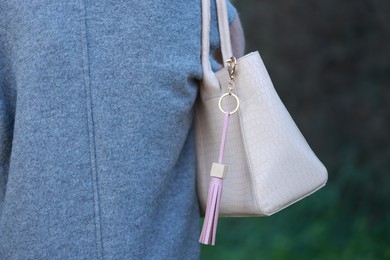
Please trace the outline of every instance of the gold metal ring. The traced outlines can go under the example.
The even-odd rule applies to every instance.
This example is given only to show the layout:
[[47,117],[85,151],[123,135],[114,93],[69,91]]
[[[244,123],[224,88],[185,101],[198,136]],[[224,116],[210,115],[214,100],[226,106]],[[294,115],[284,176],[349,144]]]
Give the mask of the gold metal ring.
[[227,96],[233,96],[236,100],[237,104],[235,109],[232,111],[228,113],[231,115],[237,112],[240,105],[240,102],[237,96],[233,93],[226,93],[220,97],[218,105],[219,105],[219,109],[223,112],[222,113],[226,114],[226,111],[223,110],[222,105],[222,100]]

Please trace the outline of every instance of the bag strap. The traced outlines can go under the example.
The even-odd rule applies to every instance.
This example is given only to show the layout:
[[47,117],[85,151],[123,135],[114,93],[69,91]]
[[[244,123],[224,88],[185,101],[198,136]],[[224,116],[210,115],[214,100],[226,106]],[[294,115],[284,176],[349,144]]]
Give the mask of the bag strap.
[[[203,79],[205,85],[212,86],[219,88],[219,84],[214,72],[212,71],[210,62],[209,58],[210,50],[210,21],[211,17],[210,12],[210,0],[202,0],[202,53],[201,57],[202,61]],[[226,60],[232,56],[232,50],[231,46],[229,26],[227,10],[226,4],[226,0],[215,0],[216,4],[218,20],[218,28],[220,37],[221,49],[223,61],[223,65],[226,66]]]
[[223,65],[225,66],[227,65],[226,60],[227,60],[233,56],[232,51],[230,33],[228,18],[228,15],[226,3],[227,0],[216,0],[217,4],[217,8],[218,24],[220,37],[221,49],[223,61]]

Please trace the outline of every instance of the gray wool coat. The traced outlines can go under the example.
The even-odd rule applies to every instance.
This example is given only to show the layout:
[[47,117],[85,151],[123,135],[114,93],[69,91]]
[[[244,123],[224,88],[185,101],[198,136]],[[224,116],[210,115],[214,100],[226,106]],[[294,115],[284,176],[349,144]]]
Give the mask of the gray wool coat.
[[[158,1],[102,0],[32,1],[0,0],[0,259],[199,259],[200,218],[195,183],[195,164],[194,137],[192,129],[193,107],[198,91],[198,83],[202,76],[200,57],[201,49],[201,0]],[[215,49],[219,46],[214,2],[212,18],[211,48]],[[228,2],[230,22],[234,19],[237,10]]]

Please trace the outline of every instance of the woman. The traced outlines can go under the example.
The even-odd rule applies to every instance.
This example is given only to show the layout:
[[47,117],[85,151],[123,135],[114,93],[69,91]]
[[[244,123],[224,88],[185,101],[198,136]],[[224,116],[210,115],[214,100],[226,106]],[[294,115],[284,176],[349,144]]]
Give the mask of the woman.
[[[200,57],[201,39],[201,1],[123,1],[22,1],[0,1],[0,259],[195,259],[199,257],[199,212],[195,184],[195,156],[192,126],[193,106],[198,90],[198,83],[202,76]],[[240,23],[234,6],[228,4],[235,56],[240,56],[243,51],[243,37]],[[212,1],[211,49],[215,50],[219,47],[214,1]],[[214,69],[218,67],[216,58],[212,57]]]

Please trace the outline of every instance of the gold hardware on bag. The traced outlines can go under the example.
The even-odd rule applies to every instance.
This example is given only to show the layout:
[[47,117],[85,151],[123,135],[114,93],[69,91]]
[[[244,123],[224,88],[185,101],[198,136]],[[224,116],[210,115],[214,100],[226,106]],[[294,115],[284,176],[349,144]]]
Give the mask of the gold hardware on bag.
[[230,95],[234,90],[235,86],[234,82],[234,78],[236,69],[237,62],[236,58],[232,56],[230,59],[226,60],[227,64],[228,64],[228,68],[227,69],[229,74],[228,91]]
[[229,76],[228,89],[228,93],[223,94],[220,98],[218,104],[220,109],[223,114],[227,113],[222,107],[222,101],[225,97],[230,96],[234,97],[236,100],[237,105],[235,109],[229,113],[231,115],[237,112],[239,108],[240,104],[239,98],[233,92],[235,88],[235,84],[234,80],[236,69],[237,62],[236,58],[232,56],[230,59],[226,60],[226,61],[228,65],[227,69]]
[[228,63],[228,70],[229,76],[231,80],[234,80],[235,70],[237,63],[237,61],[235,57],[233,56],[229,59],[225,61]]

